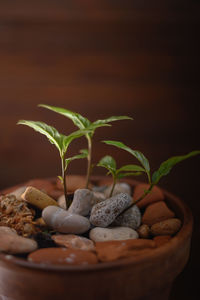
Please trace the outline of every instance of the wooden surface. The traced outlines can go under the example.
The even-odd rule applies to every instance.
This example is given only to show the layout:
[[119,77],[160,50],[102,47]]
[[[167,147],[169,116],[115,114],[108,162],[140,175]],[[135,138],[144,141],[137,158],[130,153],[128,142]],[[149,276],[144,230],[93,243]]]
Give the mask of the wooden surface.
[[[35,133],[31,129],[15,125],[19,119],[28,119],[45,121],[67,134],[76,129],[69,120],[37,107],[40,102],[64,107],[78,112],[93,120],[114,115],[128,115],[133,117],[134,121],[124,121],[113,124],[111,128],[99,129],[94,138],[93,161],[97,162],[104,154],[114,155],[119,165],[134,162],[130,155],[99,143],[103,138],[120,140],[130,146],[143,152],[149,159],[154,170],[162,161],[173,155],[184,154],[199,147],[199,90],[198,86],[199,60],[198,36],[199,18],[199,2],[195,1],[116,1],[20,1],[14,2],[0,0],[0,158],[0,189],[36,177],[48,177],[60,174],[60,164],[57,152],[43,137]],[[186,271],[179,277],[171,299],[200,299],[191,296],[196,291],[194,273],[200,265],[199,253],[200,249],[199,217],[200,213],[199,190],[199,158],[194,158],[177,166],[170,176],[161,181],[161,186],[183,198],[192,209],[195,219],[192,255]],[[82,161],[72,163],[69,172],[84,174],[86,163]],[[69,155],[77,153],[79,149],[86,146],[84,138],[71,144]],[[95,169],[95,173],[104,174],[103,169]]]

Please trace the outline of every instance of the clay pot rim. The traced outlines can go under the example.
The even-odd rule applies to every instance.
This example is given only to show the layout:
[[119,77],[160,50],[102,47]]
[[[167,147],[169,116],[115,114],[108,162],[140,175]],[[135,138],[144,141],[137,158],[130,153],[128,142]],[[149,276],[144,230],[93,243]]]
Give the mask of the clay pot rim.
[[[161,257],[161,256],[166,257],[172,253],[173,253],[181,246],[179,245],[184,243],[192,233],[193,223],[193,217],[190,209],[181,199],[162,188],[167,201],[173,202],[183,216],[182,225],[180,230],[170,241],[163,245],[140,255],[133,257],[126,258],[111,262],[106,262],[94,264],[86,265],[68,266],[51,265],[31,262],[26,260],[22,258],[15,257],[11,254],[0,253],[0,261],[12,265],[44,271],[63,272],[68,272],[93,271],[110,269],[117,268],[123,268],[135,265],[148,263],[149,259],[150,261],[156,260],[158,256]],[[93,176],[92,181],[96,182],[103,180],[104,182],[108,181],[105,176]],[[144,182],[142,182],[131,179],[122,180],[134,186],[135,186]],[[56,178],[44,178],[40,180],[51,180]],[[23,185],[26,185],[26,183],[14,186],[17,188]]]

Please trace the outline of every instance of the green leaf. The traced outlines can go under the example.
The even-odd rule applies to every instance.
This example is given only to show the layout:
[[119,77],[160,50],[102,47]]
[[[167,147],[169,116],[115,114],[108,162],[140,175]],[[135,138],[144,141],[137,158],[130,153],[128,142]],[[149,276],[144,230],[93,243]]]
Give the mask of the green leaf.
[[57,176],[58,178],[61,182],[63,185],[63,180],[62,176]]
[[86,118],[79,114],[63,108],[53,106],[42,104],[41,104],[37,106],[42,107],[50,110],[60,114],[68,118],[73,121],[74,125],[75,125],[81,129],[87,128],[87,127],[91,125],[91,122]]
[[65,159],[65,170],[66,170],[70,162],[74,160],[85,158],[87,158],[88,154],[88,150],[87,149],[84,149],[80,150],[80,152],[81,154],[76,155],[72,157]]
[[126,165],[117,170],[117,173],[126,172],[138,172],[142,173],[140,172],[145,172],[145,169],[140,166],[131,164],[130,165]]
[[125,177],[134,176],[138,176],[142,174],[142,172],[129,172],[125,173],[121,173],[117,174],[117,179],[121,179]]
[[110,173],[112,173],[113,176],[116,172],[116,162],[113,157],[109,156],[106,156],[102,158],[97,165],[98,166],[106,168]]
[[63,140],[63,152],[65,153],[69,145],[73,140],[85,135],[91,132],[92,131],[85,129],[81,129],[83,130],[79,130],[74,132],[69,135],[64,137]]
[[63,151],[63,145],[65,138],[65,136],[59,133],[55,128],[44,123],[43,122],[26,120],[21,120],[16,124],[21,125],[25,125],[30,127],[36,131],[44,135],[48,138],[50,142],[56,146],[60,153]]
[[124,150],[130,153],[131,154],[141,163],[145,170],[149,178],[150,178],[150,167],[149,162],[145,156],[139,151],[133,150],[121,142],[117,141],[102,141],[105,143],[109,145],[112,145],[119,148]]
[[175,156],[170,158],[162,163],[157,171],[154,172],[152,178],[152,182],[153,184],[157,184],[161,178],[169,173],[173,167],[174,166],[180,162],[186,159],[196,155],[200,154],[200,151],[193,151],[185,155],[179,156]]
[[113,116],[111,117],[110,117],[106,119],[102,120],[98,120],[92,123],[93,124],[100,125],[100,126],[111,122],[120,120],[124,120],[128,119],[129,120],[133,120],[133,118],[126,116]]

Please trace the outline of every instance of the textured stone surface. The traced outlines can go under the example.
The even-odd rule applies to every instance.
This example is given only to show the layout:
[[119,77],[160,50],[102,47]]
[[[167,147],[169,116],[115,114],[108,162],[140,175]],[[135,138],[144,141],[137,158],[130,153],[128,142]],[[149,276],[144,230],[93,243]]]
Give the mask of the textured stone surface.
[[92,206],[93,192],[87,189],[77,189],[74,193],[74,197],[72,203],[69,208],[68,211],[68,212],[81,215],[83,216],[87,216],[91,210]]
[[181,226],[181,221],[179,219],[175,218],[170,218],[172,219],[169,219],[156,223],[155,224],[151,226],[151,234],[155,236],[160,235],[173,235],[177,233],[180,230]]
[[93,225],[101,227],[106,227],[112,223],[119,214],[131,204],[132,200],[132,198],[127,194],[121,193],[95,205],[93,207],[91,212],[90,221]]
[[52,239],[54,240],[57,245],[64,246],[68,248],[78,249],[82,250],[93,251],[95,250],[94,242],[91,240],[84,237],[79,236],[70,234],[65,234],[61,235],[52,235]]
[[8,227],[1,226],[0,229],[0,251],[6,252],[7,253],[12,254],[29,253],[37,249],[37,244],[34,240],[22,237],[22,236],[17,235],[16,231],[15,230]]
[[55,230],[62,233],[67,233],[80,234],[85,232],[89,230],[90,226],[90,223],[88,219],[80,215],[70,213],[67,211],[61,208],[54,206],[47,206],[42,212],[42,216],[46,224]]
[[[131,195],[131,188],[129,184],[125,183],[117,183],[114,188],[112,196],[114,196],[121,193],[125,193],[129,195]],[[110,197],[110,193],[112,188],[112,185],[108,186],[104,191],[104,194],[106,198]]]
[[142,224],[138,229],[137,231],[139,235],[140,238],[147,239],[150,237],[150,227],[148,225],[144,224]]
[[169,209],[164,201],[159,201],[148,206],[146,209],[142,218],[142,223],[149,225],[152,225],[158,222],[163,221],[170,218],[173,218],[175,215],[173,211]]
[[[160,201],[164,201],[164,195],[162,191],[159,187],[155,186],[154,186],[152,190],[149,194],[145,196],[145,198],[138,202],[137,205],[139,208],[143,208],[152,203]],[[133,195],[133,200],[135,201],[141,197],[144,193],[145,190],[148,190],[149,186],[149,184],[140,184],[135,187]]]
[[127,210],[116,218],[112,224],[114,226],[120,226],[129,227],[133,229],[137,229],[140,226],[141,222],[141,214],[139,208],[135,205],[129,209]]
[[85,251],[76,249],[58,248],[44,248],[36,251],[32,253],[28,256],[28,260],[37,263],[47,264],[66,265],[82,265],[95,264],[98,262],[96,254],[90,251]]
[[138,233],[134,230],[130,228],[126,227],[119,227],[105,228],[98,227],[91,229],[89,235],[90,239],[96,242],[118,240],[137,239],[138,237]]

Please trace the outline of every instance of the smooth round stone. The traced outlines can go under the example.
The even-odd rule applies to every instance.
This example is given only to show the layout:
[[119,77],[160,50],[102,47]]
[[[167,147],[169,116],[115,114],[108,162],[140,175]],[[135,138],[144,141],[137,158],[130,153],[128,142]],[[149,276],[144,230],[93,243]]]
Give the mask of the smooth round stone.
[[74,214],[67,211],[59,207],[53,206],[47,206],[42,212],[42,217],[47,225],[57,231],[63,233],[67,233],[80,234],[85,232],[89,230],[90,228],[90,223],[88,219],[80,215]]
[[8,227],[2,226],[0,228],[0,251],[2,251],[10,254],[14,254],[29,253],[36,250],[37,249],[37,245],[36,241],[32,240],[33,239],[25,238],[23,237],[18,235],[15,230]]
[[92,206],[92,201],[93,195],[92,191],[91,191],[87,189],[77,189],[74,194],[74,197],[72,203],[69,208],[68,211],[68,212],[81,215],[83,216],[87,216],[91,210]]
[[136,205],[135,205],[123,213],[115,219],[112,225],[116,226],[120,226],[129,227],[133,229],[137,229],[140,226],[141,222],[141,213],[139,209]]
[[177,233],[180,230],[181,226],[181,221],[177,218],[172,218],[170,219],[169,219],[156,223],[152,225],[150,231],[151,229],[151,234],[155,236],[164,235],[173,235]]
[[127,194],[121,193],[97,204],[93,206],[91,213],[90,220],[91,224],[92,224],[99,227],[106,227],[112,223],[120,213],[130,205],[132,201],[132,198]]
[[22,200],[21,195],[22,197],[22,195],[25,191],[27,187],[28,186],[23,186],[21,187],[20,187],[12,192],[11,191],[10,195],[14,195],[15,196],[17,200]]
[[[125,183],[117,183],[114,188],[112,195],[113,196],[114,196],[120,193],[125,193],[129,195],[131,195],[131,188],[129,184]],[[104,191],[104,194],[106,198],[110,197],[110,193],[111,193],[112,186],[108,186]]]
[[60,207],[64,209],[66,209],[66,205],[65,196],[64,194],[62,195],[58,198],[57,202],[59,206]]
[[99,242],[115,240],[119,240],[136,239],[138,238],[138,233],[134,230],[128,227],[117,227],[105,228],[97,227],[93,229],[92,229],[89,234],[90,239],[94,241],[95,242]]
[[91,240],[84,237],[71,234],[63,234],[61,235],[52,235],[52,238],[56,244],[60,246],[64,246],[68,248],[84,250],[89,251],[94,251],[95,249],[94,242]]

